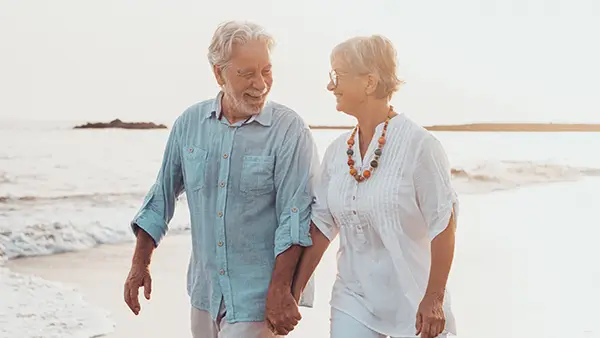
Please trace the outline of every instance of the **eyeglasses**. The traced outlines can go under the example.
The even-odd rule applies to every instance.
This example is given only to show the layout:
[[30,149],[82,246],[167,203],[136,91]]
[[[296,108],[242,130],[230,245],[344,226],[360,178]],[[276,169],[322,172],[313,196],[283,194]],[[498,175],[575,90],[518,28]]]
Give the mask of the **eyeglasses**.
[[361,76],[369,74],[370,73],[365,72],[361,73],[349,72],[343,72],[339,73],[334,70],[329,71],[329,75],[332,85],[333,83],[334,88],[338,86],[340,76],[343,77],[350,77]]
[[339,77],[338,73],[334,70],[332,70],[329,72],[329,76],[332,83],[334,87],[337,87],[338,83]]

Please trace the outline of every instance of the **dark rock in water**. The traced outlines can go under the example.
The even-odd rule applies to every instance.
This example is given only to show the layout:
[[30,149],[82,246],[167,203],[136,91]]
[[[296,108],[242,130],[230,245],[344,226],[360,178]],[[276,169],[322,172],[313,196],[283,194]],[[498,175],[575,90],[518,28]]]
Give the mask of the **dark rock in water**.
[[109,128],[132,129],[165,129],[168,127],[163,124],[156,124],[152,122],[124,122],[119,119],[116,119],[108,123],[87,123],[84,125],[75,126],[74,129],[105,129]]

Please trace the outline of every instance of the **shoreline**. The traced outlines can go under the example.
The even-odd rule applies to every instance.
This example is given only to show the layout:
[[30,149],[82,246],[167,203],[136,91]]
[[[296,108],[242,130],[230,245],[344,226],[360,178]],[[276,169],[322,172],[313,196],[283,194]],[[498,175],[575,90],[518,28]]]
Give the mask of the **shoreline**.
[[[110,313],[110,318],[114,323],[114,330],[98,337],[117,338],[148,337],[146,338],[163,337],[191,338],[189,317],[190,305],[186,289],[186,276],[191,244],[190,233],[175,233],[166,235],[153,255],[151,268],[152,280],[152,293],[149,301],[143,297],[143,287],[140,291],[140,300],[141,310],[138,316],[134,315],[123,300],[123,285],[127,276],[135,243],[106,244],[81,251],[63,253],[45,256],[27,257],[6,261],[4,266],[16,273],[38,276],[47,280],[71,286],[83,294],[84,298],[90,305],[99,307]],[[317,269],[316,274],[320,275],[316,293],[314,308],[300,308],[303,318],[303,325],[299,325],[285,338],[327,338],[329,330],[329,295],[335,276],[328,273],[334,269],[328,262],[335,262],[333,257],[338,246],[333,244],[324,255],[325,261]]]
[[[600,179],[585,179],[577,182],[562,182],[482,195],[463,195],[457,229],[455,258],[448,284],[452,300],[452,308],[458,324],[458,338],[488,337],[492,338],[559,337],[600,337],[600,332],[595,325],[595,304],[600,303],[600,287],[596,282],[600,276],[600,269],[591,258],[600,256],[600,248],[594,244],[599,233],[593,222],[597,205],[595,197],[600,186]],[[152,266],[153,288],[152,299],[147,301],[141,296],[142,311],[138,317],[134,316],[123,301],[123,284],[129,269],[134,242],[102,245],[88,250],[54,255],[24,258],[7,261],[5,266],[14,272],[38,276],[48,280],[75,286],[89,304],[107,310],[115,324],[115,331],[102,336],[107,338],[164,337],[190,338],[189,307],[185,278],[191,245],[189,233],[167,235],[153,256]],[[303,320],[287,338],[329,338],[329,299],[336,272],[337,240],[326,252],[316,270],[316,292],[314,309],[301,308]],[[580,323],[574,329],[570,323]]]
[[[189,236],[174,234],[166,237],[153,256],[152,268],[153,288],[151,300],[147,301],[143,296],[143,289],[141,289],[140,304],[142,308],[139,316],[134,316],[123,300],[123,285],[127,276],[135,243],[106,244],[82,251],[71,252],[45,256],[29,257],[7,261],[4,265],[12,271],[19,273],[38,276],[48,280],[73,286],[84,295],[85,300],[90,304],[106,310],[110,313],[110,318],[115,324],[115,330],[100,337],[110,338],[155,337],[188,337],[189,320],[185,314],[189,313],[185,279],[187,260],[172,261],[172,257],[188,257],[190,244]],[[170,308],[177,311],[163,311]]]
[[[574,124],[552,123],[473,123],[469,124],[449,125],[438,125],[424,126],[425,129],[432,131],[444,131],[467,132],[600,132],[600,124]],[[309,125],[310,129],[319,130],[349,130],[354,128],[354,126],[326,125]]]

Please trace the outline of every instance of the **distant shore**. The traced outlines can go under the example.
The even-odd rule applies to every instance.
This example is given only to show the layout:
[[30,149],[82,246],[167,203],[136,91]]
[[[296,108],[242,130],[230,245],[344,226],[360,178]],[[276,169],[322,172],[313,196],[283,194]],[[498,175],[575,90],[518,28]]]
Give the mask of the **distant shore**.
[[167,129],[167,126],[163,124],[157,124],[153,122],[124,122],[118,118],[107,123],[103,122],[87,123],[83,125],[79,125],[74,127],[74,129],[114,129],[112,128],[121,129]]
[[[600,132],[600,124],[573,124],[551,123],[475,123],[471,124],[449,125],[440,125],[424,126],[425,129],[433,131],[457,131],[480,132]],[[315,125],[311,125],[310,129],[337,129],[348,130],[353,128],[355,126],[337,126]]]
[[[432,131],[482,132],[600,132],[600,124],[579,124],[557,123],[472,123],[470,124],[444,125],[436,125],[424,126],[425,129]],[[119,119],[116,119],[107,123],[98,122],[75,126],[74,129],[105,129],[109,128],[130,129],[167,129],[168,127],[163,124],[158,124],[151,122],[124,122]],[[333,125],[309,125],[310,129],[319,130],[351,130],[355,126]]]

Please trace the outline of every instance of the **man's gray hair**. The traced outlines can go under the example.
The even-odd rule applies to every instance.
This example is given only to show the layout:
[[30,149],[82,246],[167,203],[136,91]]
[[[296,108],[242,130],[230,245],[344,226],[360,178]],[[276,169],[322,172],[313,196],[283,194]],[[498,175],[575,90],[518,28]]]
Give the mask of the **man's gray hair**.
[[252,40],[261,40],[267,43],[270,51],[274,45],[274,38],[261,26],[252,22],[240,21],[229,21],[223,23],[218,26],[212,38],[208,52],[208,59],[211,67],[217,66],[225,68],[230,61],[234,44],[243,44]]

